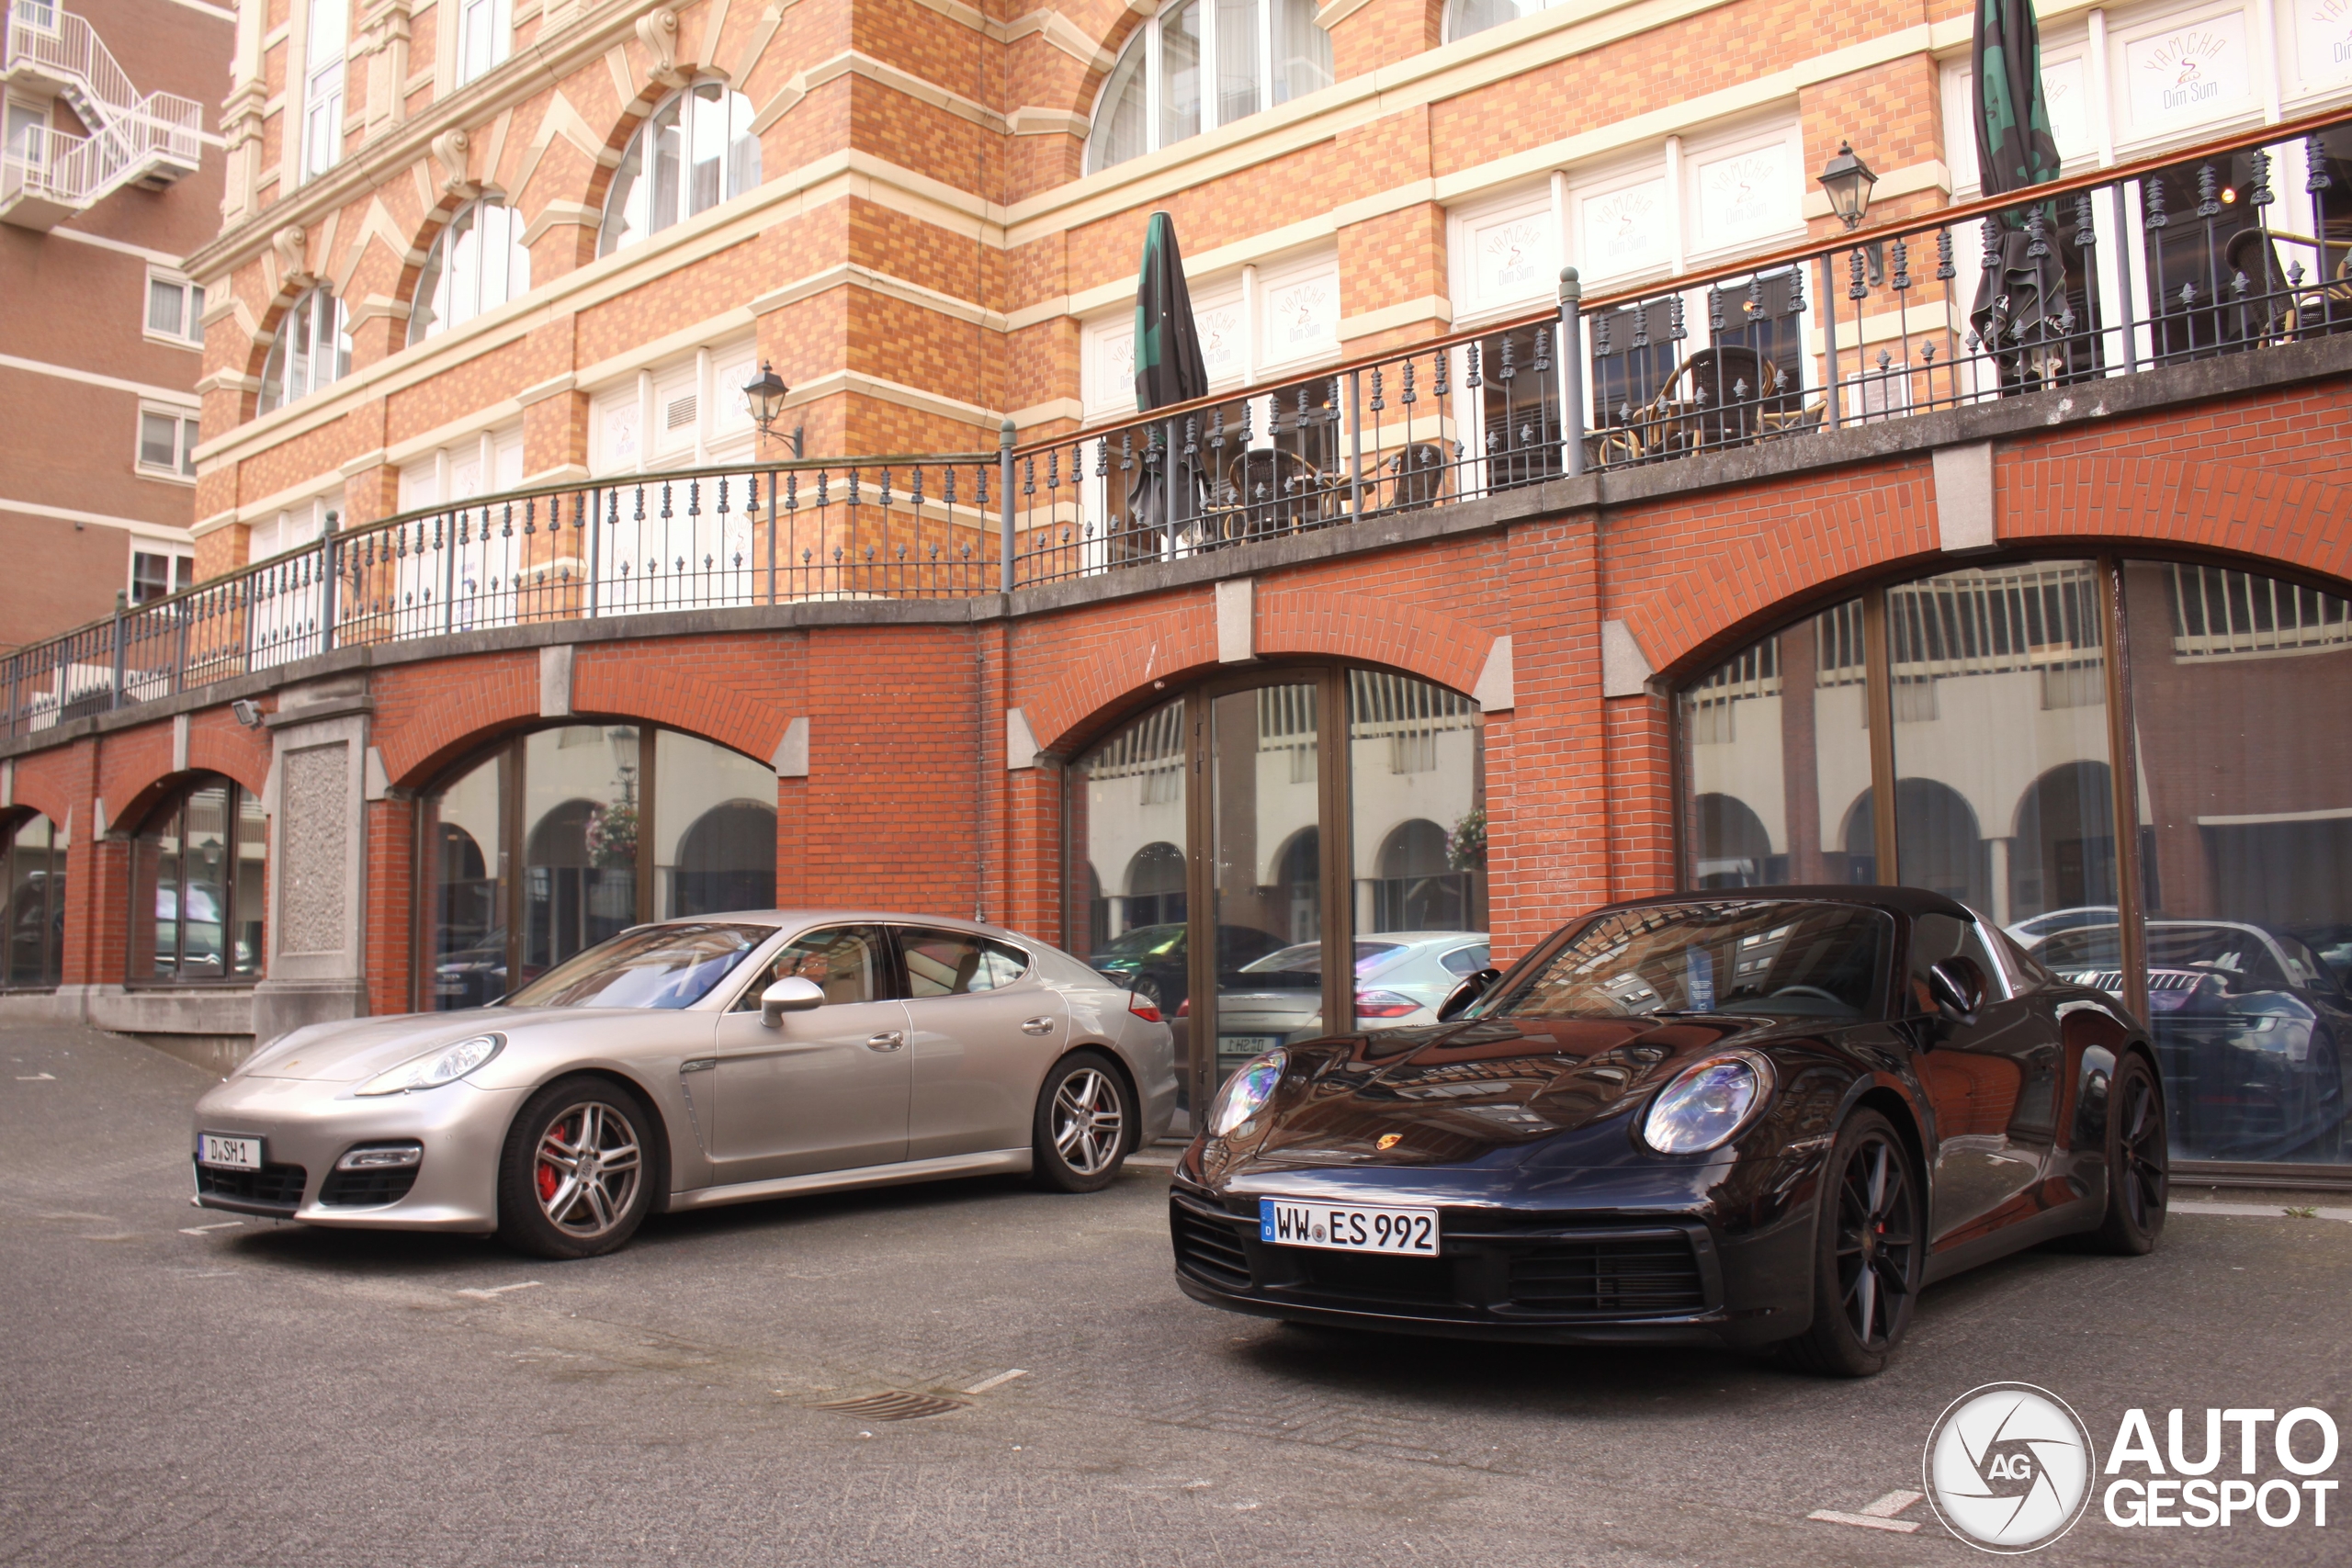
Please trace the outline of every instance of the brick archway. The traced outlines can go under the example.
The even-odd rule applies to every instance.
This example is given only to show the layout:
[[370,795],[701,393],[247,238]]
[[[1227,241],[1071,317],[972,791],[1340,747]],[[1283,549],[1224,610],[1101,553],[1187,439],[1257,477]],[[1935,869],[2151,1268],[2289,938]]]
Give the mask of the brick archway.
[[[1737,550],[1696,552],[1676,571],[1652,579],[1611,608],[1662,674],[1683,676],[1790,618],[1790,607],[1824,599],[1846,585],[1964,566],[1973,558],[1940,550],[1928,464],[1920,460],[1862,484],[1833,476],[1784,490],[1770,511],[1747,514],[1752,530]],[[2243,463],[2093,454],[2040,457],[2003,451],[1995,468],[1999,542],[2008,547],[2168,547],[2225,551],[2245,557],[2256,570],[2286,568],[2337,580],[2352,580],[2352,489]]]
[[[1140,620],[1122,621],[1115,635],[1066,637],[1056,660],[1023,665],[1017,651],[1013,705],[1023,706],[1039,747],[1057,755],[1070,755],[1116,718],[1126,716],[1155,696],[1172,695],[1183,682],[1218,668],[1216,615],[1213,600],[1204,593]],[[1259,658],[1322,657],[1396,669],[1466,694],[1474,688],[1495,643],[1495,634],[1459,617],[1388,598],[1304,588],[1269,590],[1255,596],[1254,649]]]

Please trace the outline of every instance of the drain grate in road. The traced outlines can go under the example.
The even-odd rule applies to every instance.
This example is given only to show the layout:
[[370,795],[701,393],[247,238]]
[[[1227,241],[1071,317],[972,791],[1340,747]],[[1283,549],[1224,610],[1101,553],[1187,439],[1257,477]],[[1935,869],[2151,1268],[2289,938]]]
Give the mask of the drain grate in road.
[[818,1408],[878,1421],[899,1421],[934,1416],[968,1407],[967,1402],[922,1393],[894,1390],[855,1398],[820,1403]]

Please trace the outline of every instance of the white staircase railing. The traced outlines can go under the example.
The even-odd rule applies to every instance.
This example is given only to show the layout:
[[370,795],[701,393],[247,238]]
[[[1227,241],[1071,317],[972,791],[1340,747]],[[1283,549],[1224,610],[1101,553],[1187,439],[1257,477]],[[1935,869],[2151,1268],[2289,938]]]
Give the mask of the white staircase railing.
[[69,204],[86,207],[125,183],[158,176],[167,180],[196,167],[201,156],[201,106],[190,99],[161,91],[141,96],[88,21],[45,0],[15,0],[7,31],[5,70],[13,76],[24,69],[53,84],[92,131],[85,139],[49,130],[39,147],[9,148],[0,183],[0,205],[14,193],[33,189]]

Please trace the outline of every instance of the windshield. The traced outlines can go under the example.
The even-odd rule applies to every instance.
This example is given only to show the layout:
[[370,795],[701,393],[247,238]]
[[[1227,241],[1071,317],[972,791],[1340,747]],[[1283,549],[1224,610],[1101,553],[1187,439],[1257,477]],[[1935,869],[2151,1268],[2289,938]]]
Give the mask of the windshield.
[[1181,924],[1162,924],[1134,929],[1114,939],[1098,955],[1098,961],[1136,960],[1164,955],[1181,944],[1189,928]]
[[[2261,933],[2248,927],[2221,922],[2150,921],[2144,931],[2148,969],[2211,976],[2225,993],[2283,987],[2288,979]],[[2038,944],[2033,954],[2050,968],[2077,973],[2079,983],[2096,984],[2095,971],[2118,971],[2121,963],[2119,928],[2109,925],[2059,933]],[[2170,991],[2177,986],[2155,987]]]
[[1867,1015],[1877,995],[1892,932],[1892,919],[1881,910],[1835,904],[1713,902],[1641,908],[1600,917],[1509,992],[1471,1013],[1471,1017],[1608,1018],[1683,1012],[1729,1012],[1850,1020]]
[[775,928],[752,925],[694,924],[659,926],[627,931],[561,964],[511,995],[504,1005],[518,1007],[581,1007],[684,1009],[702,999],[739,964],[745,955],[775,935]]
[[[1322,947],[1320,942],[1304,942],[1286,947],[1242,966],[1239,972],[1244,975],[1278,974],[1297,974],[1319,978]],[[1402,944],[1359,940],[1353,946],[1353,968],[1360,976],[1391,955],[1402,951]]]

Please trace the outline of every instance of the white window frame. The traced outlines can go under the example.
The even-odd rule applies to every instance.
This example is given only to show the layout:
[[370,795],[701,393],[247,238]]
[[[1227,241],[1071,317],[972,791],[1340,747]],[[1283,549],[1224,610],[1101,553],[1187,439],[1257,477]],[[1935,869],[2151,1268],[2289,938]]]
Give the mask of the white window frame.
[[[595,479],[754,459],[759,452],[759,434],[742,389],[757,377],[760,362],[755,340],[745,336],[695,349],[690,355],[639,370],[629,378],[605,387],[591,398],[590,466]],[[634,449],[616,452],[611,429],[616,413],[634,424]],[[691,399],[692,412],[679,426],[668,423],[670,411]]]
[[[326,173],[341,162],[350,0],[307,0],[304,9],[305,23],[300,150],[300,178],[307,182]],[[339,17],[341,34],[330,53],[322,53],[316,18],[331,12]]]
[[[192,548],[182,548],[152,539],[134,536],[128,555],[126,593],[131,604],[154,602],[138,599],[138,557],[162,557],[166,563],[164,593],[157,597],[165,597],[194,582],[195,554]],[[187,581],[182,582],[183,565]]]
[[[192,407],[144,400],[139,404],[134,440],[134,471],[141,477],[192,486],[195,481],[193,449],[198,443],[198,411]],[[169,419],[174,426],[174,448],[172,460],[167,464],[153,464],[146,457],[146,422],[151,418]]]
[[1216,0],[1201,0],[1199,127],[1193,133],[1172,141],[1162,140],[1162,17],[1182,6],[1185,0],[1166,0],[1122,47],[1090,111],[1084,170],[1089,175],[1117,164],[1097,165],[1094,133],[1105,107],[1105,97],[1131,51],[1141,49],[1145,56],[1141,68],[1145,82],[1145,140],[1138,159],[1280,106],[1274,96],[1275,69],[1272,20],[1273,0],[1253,0],[1253,23],[1257,36],[1257,107],[1227,122],[1218,118],[1216,85],[1219,25]]
[[[201,318],[204,308],[204,290],[185,275],[152,265],[147,269],[148,283],[147,295],[142,304],[142,334],[151,342],[201,350],[204,342]],[[183,331],[176,333],[159,328],[153,324],[153,308],[154,292],[160,287],[179,291]]]
[[[760,138],[747,128],[757,112],[756,105],[731,82],[720,77],[702,77],[665,97],[639,121],[627,141],[599,216],[597,254],[608,255],[694,220],[758,188],[766,177]],[[721,154],[720,196],[708,207],[695,209],[687,162],[694,141],[695,121],[705,113],[718,112],[725,124],[731,124],[734,99],[741,99],[749,110],[744,139],[750,142],[755,165],[751,182],[739,191],[727,189],[737,140],[729,138]],[[662,116],[674,107],[678,113],[681,160],[677,178],[677,213],[657,223],[651,209],[655,184],[653,133]],[[647,226],[640,233],[611,239],[616,199],[625,212],[628,201],[638,190],[645,191]],[[628,195],[623,194],[618,174],[632,152],[638,154],[638,167]],[[714,85],[722,89],[716,106],[698,96],[702,89]]]
[[[455,68],[457,85],[463,85],[490,72],[510,56],[513,34],[512,0],[442,0],[456,34]],[[478,44],[473,29],[479,18],[486,32]]]

